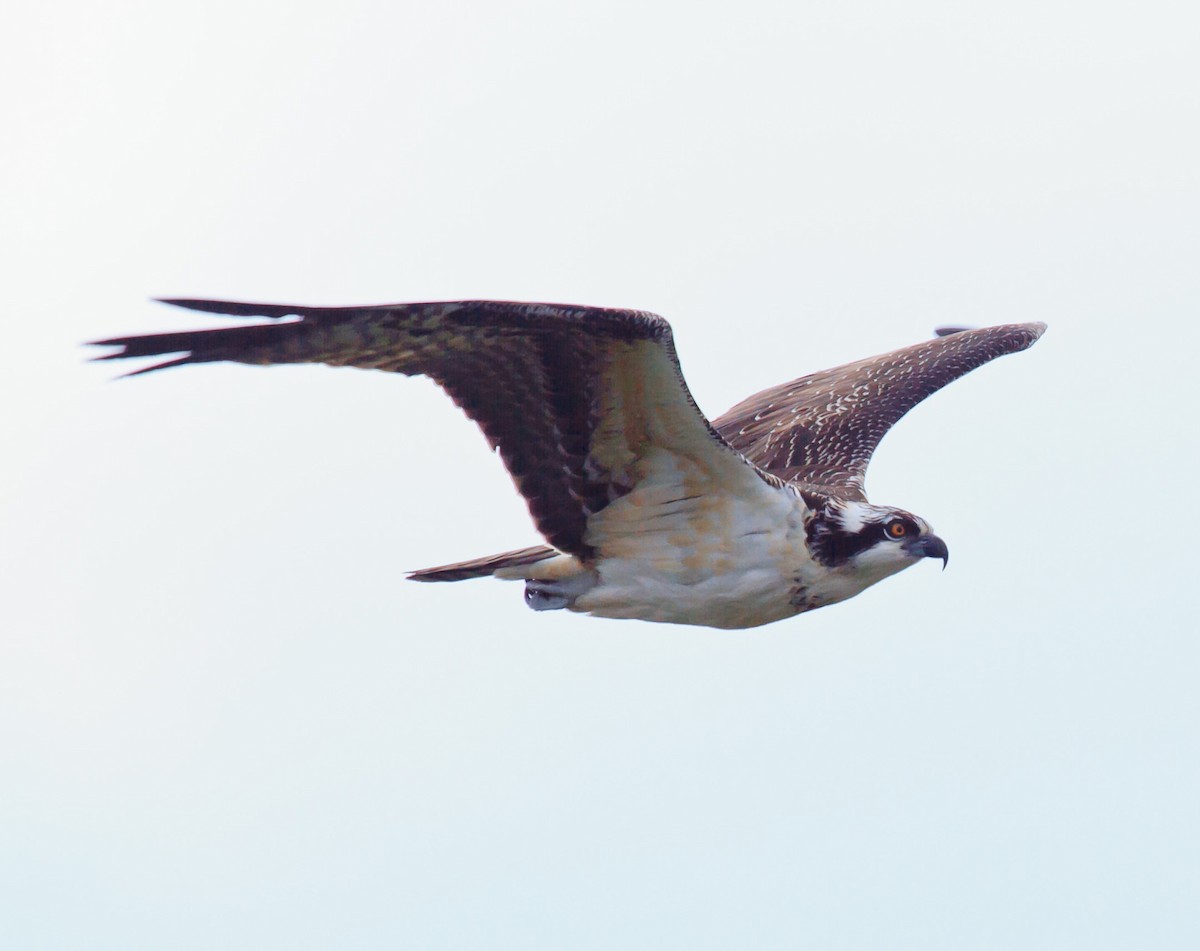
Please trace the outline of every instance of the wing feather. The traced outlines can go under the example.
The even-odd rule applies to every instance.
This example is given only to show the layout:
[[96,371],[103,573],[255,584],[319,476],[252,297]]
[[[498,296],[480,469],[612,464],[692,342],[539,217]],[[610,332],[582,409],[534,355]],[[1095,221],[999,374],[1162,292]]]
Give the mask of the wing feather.
[[504,461],[543,536],[557,549],[586,559],[594,552],[587,539],[588,519],[651,475],[649,459],[684,458],[723,485],[764,485],[757,471],[724,443],[697,408],[681,375],[669,324],[659,316],[639,311],[531,303],[470,301],[329,308],[171,298],[166,303],[208,313],[291,321],[185,332],[108,338],[95,344],[120,348],[99,360],[183,354],[139,372],[192,363],[227,361],[251,364],[314,363],[375,369],[433,378],[480,427]]
[[946,333],[933,340],[796,379],[749,397],[712,422],[718,433],[756,465],[779,478],[813,488],[824,493],[866,501],[864,478],[871,456],[887,431],[915,405],[962,375],[998,357],[1029,348],[1046,329],[1043,323],[1024,323],[974,329],[945,328]]

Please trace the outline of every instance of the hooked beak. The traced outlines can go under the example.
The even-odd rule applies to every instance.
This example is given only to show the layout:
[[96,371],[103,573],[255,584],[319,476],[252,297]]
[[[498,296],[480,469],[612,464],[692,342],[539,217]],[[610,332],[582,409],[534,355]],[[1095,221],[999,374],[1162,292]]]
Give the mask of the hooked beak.
[[943,540],[935,535],[927,535],[913,541],[908,547],[909,551],[919,557],[941,558],[943,562],[943,571],[946,567],[949,559],[948,548]]

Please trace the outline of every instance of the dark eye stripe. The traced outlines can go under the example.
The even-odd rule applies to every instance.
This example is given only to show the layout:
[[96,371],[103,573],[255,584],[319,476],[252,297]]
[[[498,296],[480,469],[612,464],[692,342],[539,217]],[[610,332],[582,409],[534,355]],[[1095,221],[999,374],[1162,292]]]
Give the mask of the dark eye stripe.
[[[891,515],[887,520],[863,524],[857,532],[850,533],[843,530],[839,519],[823,512],[807,524],[808,547],[816,560],[827,567],[837,567],[883,541],[897,543],[920,537],[921,529],[912,517],[896,514]],[[891,529],[896,526],[902,526],[904,530],[901,535],[893,535]]]
[[883,522],[866,525],[856,533],[848,533],[814,522],[809,529],[809,547],[818,561],[830,567],[843,564],[855,556],[877,544],[882,540],[889,540],[886,526]]

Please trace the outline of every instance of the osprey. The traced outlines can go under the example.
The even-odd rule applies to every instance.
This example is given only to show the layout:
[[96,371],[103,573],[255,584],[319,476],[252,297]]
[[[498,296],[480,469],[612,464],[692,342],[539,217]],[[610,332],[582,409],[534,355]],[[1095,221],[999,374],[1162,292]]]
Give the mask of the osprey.
[[185,364],[224,361],[252,364],[319,363],[429,376],[481,427],[509,471],[547,544],[410,573],[418,581],[453,581],[486,576],[525,581],[525,600],[535,610],[567,609],[599,616],[731,628],[751,628],[844,600],[926,557],[948,561],[948,548],[925,520],[905,510],[869,504],[864,489],[865,470],[880,439],[913,406],[958,377],[997,357],[1029,348],[1046,329],[1040,322],[972,329],[944,328],[936,339],[784,383],[750,397],[711,422],[697,409],[681,373],[669,324],[654,314],[630,310],[532,303],[469,301],[348,307],[316,307],[171,298],[164,303],[215,314],[291,321],[185,332],[109,338],[94,343],[121,349],[98,360],[182,354],[129,375]]

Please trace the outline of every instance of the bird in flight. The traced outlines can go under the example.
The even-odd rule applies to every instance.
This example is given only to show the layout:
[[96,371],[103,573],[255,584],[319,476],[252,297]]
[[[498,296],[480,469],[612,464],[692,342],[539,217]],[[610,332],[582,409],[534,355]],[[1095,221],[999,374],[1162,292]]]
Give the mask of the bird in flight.
[[225,361],[257,365],[317,363],[429,376],[477,423],[502,459],[546,544],[413,572],[412,579],[439,583],[487,576],[525,582],[525,602],[536,610],[563,609],[600,616],[737,629],[755,627],[844,600],[926,557],[948,562],[948,548],[925,520],[902,509],[868,503],[864,488],[865,471],[879,440],[907,411],[940,388],[992,359],[1030,347],[1046,329],[1040,322],[978,328],[945,328],[935,339],[803,377],[754,394],[711,422],[699,411],[683,378],[667,320],[641,311],[535,303],[468,301],[345,307],[315,307],[170,298],[164,302],[195,311],[267,320],[242,326],[104,339],[94,344],[119,349],[96,359],[174,356],[129,375],[186,364]]

